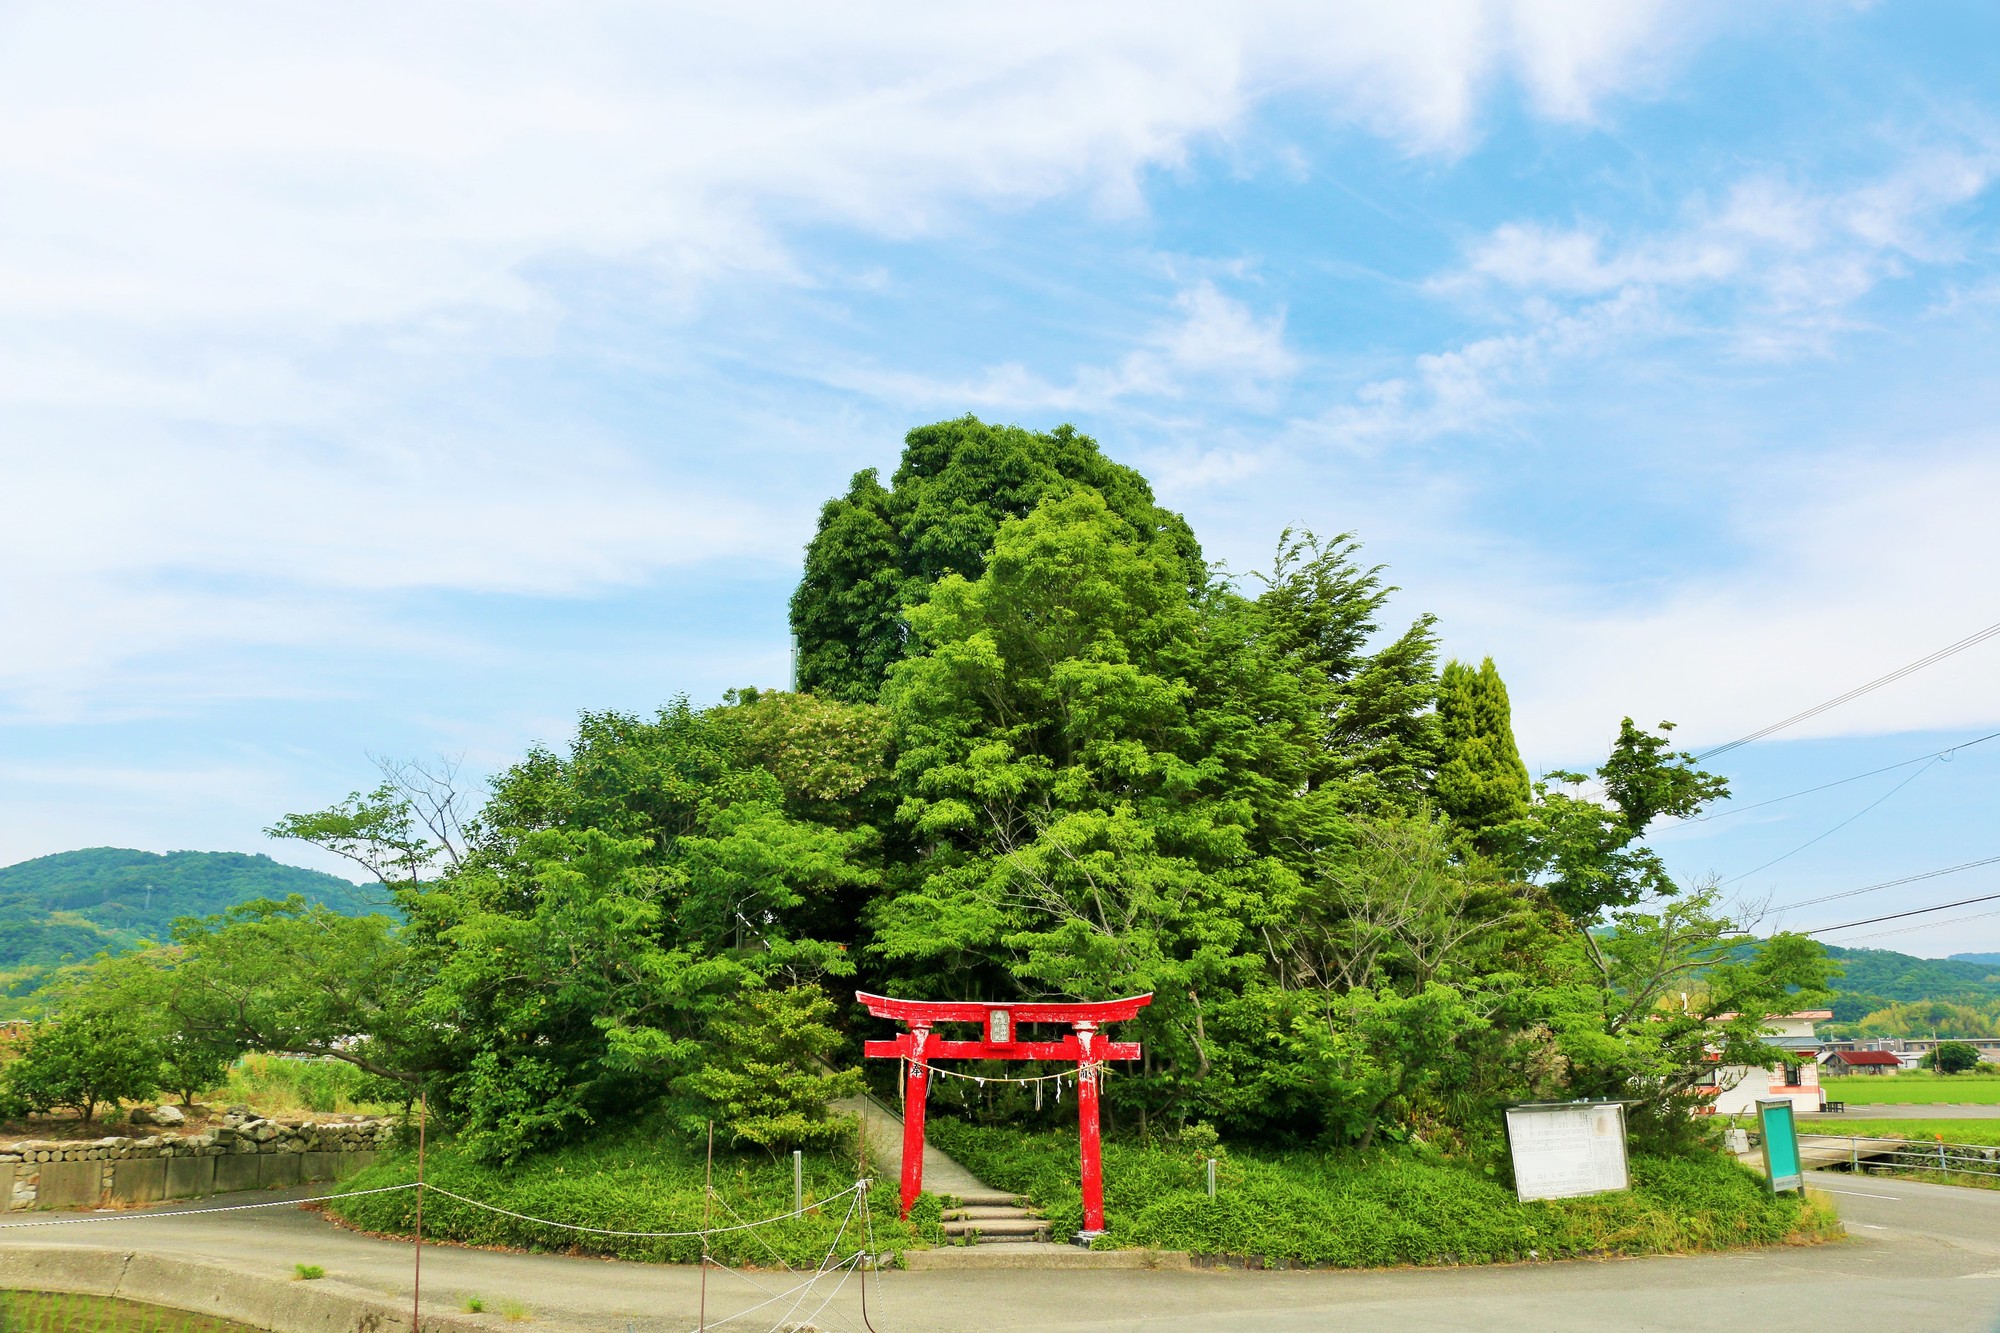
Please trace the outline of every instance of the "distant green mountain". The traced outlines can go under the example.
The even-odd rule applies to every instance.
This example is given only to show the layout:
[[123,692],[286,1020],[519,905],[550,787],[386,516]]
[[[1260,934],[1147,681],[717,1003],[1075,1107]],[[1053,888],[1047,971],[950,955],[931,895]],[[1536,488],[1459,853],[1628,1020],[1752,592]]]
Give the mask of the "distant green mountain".
[[1886,950],[1847,948],[1828,944],[1826,953],[1841,966],[1845,974],[1834,984],[1847,1005],[1835,1002],[1838,1021],[1847,1021],[1892,1002],[1945,1001],[1984,1009],[2000,1000],[2000,955],[1965,956],[1949,959],[1926,959]]
[[164,854],[117,848],[92,848],[46,856],[0,868],[0,970],[47,966],[166,937],[177,917],[209,915],[257,898],[281,899],[296,893],[350,915],[389,910],[383,895],[330,874],[280,863],[260,854],[180,851]]
[[2000,967],[2000,953],[1990,952],[1986,953],[1961,953],[1948,956],[1949,960]]

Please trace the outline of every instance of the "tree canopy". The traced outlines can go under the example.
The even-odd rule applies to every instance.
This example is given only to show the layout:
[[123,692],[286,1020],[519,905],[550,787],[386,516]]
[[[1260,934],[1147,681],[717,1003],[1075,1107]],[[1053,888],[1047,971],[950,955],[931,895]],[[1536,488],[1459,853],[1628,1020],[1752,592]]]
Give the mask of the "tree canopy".
[[[587,711],[566,748],[534,748],[474,801],[438,770],[392,765],[380,789],[272,826],[366,866],[401,914],[345,920],[302,900],[253,904],[183,927],[156,959],[160,1005],[205,1040],[335,1055],[428,1095],[479,1156],[503,1161],[653,1106],[773,1150],[828,1137],[827,1098],[856,1086],[856,1043],[870,1032],[851,989],[998,1000],[1155,994],[1134,1027],[1148,1054],[1106,1091],[1113,1125],[1141,1132],[1207,1120],[1274,1141],[1361,1144],[1418,1133],[1445,1144],[1492,1137],[1507,1099],[1593,1095],[1627,1098],[1649,1133],[1686,1133],[1688,1094],[1714,1063],[1760,1060],[1762,1016],[1824,996],[1830,971],[1816,943],[1784,934],[1750,947],[1712,889],[1676,883],[1641,838],[1655,818],[1690,815],[1726,790],[1656,729],[1624,720],[1602,765],[1529,784],[1494,663],[1440,665],[1433,618],[1388,623],[1389,588],[1349,534],[1281,533],[1269,568],[1239,579],[1206,565],[1185,521],[1159,507],[1144,479],[1067,426],[1043,434],[964,418],[913,430],[889,487],[867,471],[824,510],[791,611],[799,643],[799,692],[737,691],[707,708],[679,698],[652,716]],[[1001,1097],[983,1113],[1033,1116],[1034,1107]]]

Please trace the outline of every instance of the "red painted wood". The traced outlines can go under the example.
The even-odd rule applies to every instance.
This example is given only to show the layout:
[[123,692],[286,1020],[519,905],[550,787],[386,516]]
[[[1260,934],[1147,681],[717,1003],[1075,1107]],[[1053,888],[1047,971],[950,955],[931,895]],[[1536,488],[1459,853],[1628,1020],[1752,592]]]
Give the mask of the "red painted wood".
[[943,1022],[985,1022],[989,1009],[1004,1008],[1011,1012],[1015,1024],[1041,1022],[1060,1023],[1121,1021],[1132,1018],[1153,999],[1151,993],[1103,1002],[1049,1002],[1015,1003],[964,1001],[916,1001],[856,992],[856,997],[874,1015],[925,1026]]
[[1084,1031],[1078,1034],[1086,1048],[1084,1061],[1080,1064],[1077,1084],[1082,1198],[1084,1215],[1083,1230],[1087,1233],[1102,1233],[1105,1229],[1102,1194],[1102,1175],[1099,1115],[1099,1071],[1093,1056],[1101,1049],[1102,1035]]
[[929,1033],[920,1031],[915,1034],[915,1057],[910,1062],[904,1088],[904,1127],[900,1193],[900,1217],[906,1220],[922,1189],[923,1161],[925,1142],[924,1127],[929,1071],[925,1041]]
[[[1108,1060],[1138,1060],[1143,1053],[1140,1043],[1108,1041],[1098,1025],[1132,1018],[1153,999],[1149,994],[1100,1003],[1048,1003],[1006,1004],[912,1001],[857,992],[857,998],[876,1016],[901,1020],[910,1028],[893,1040],[869,1040],[864,1047],[866,1057],[902,1057],[910,1061],[904,1087],[904,1132],[901,1183],[901,1216],[906,1219],[921,1190],[925,1111],[930,1065],[935,1058],[1076,1060],[1084,1231],[1100,1235],[1104,1230],[1099,1099],[1101,1064]],[[1003,1008],[1011,1015],[1009,1034],[1017,1037],[1019,1023],[1071,1023],[1076,1034],[1051,1042],[952,1041],[933,1038],[930,1027],[939,1022],[970,1022],[982,1024],[982,1034],[991,1037],[990,1013]]]
[[[925,1047],[929,1058],[1053,1060],[1075,1061],[1081,1058],[1081,1048],[1073,1036],[1056,1042],[1018,1043],[1002,1047],[974,1041],[949,1041],[931,1037]],[[893,1039],[864,1042],[864,1055],[869,1058],[893,1058],[911,1055],[910,1033]],[[1142,1044],[1135,1042],[1107,1042],[1099,1040],[1099,1059],[1136,1060],[1142,1057]]]

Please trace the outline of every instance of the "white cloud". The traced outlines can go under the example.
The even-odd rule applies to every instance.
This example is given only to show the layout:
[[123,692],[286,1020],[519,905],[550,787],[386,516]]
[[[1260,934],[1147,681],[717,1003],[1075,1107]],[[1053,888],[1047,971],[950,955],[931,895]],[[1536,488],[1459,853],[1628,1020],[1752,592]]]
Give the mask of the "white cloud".
[[[1746,462],[1740,492],[1715,498],[1734,511],[1729,538],[1747,550],[1725,570],[1687,574],[1655,592],[1608,605],[1598,570],[1557,571],[1527,549],[1510,545],[1468,551],[1455,577],[1425,582],[1427,606],[1441,613],[1448,639],[1464,653],[1493,653],[1508,677],[1519,733],[1531,764],[1573,764],[1601,755],[1620,716],[1680,722],[1679,739],[1694,749],[1725,742],[1924,656],[2000,618],[1989,590],[2000,586],[2000,554],[1989,538],[1988,499],[2000,485],[2000,439],[1983,438],[1881,456],[1823,457],[1807,475],[1793,463],[1761,470]],[[2000,722],[2000,701],[1990,687],[2000,660],[2000,643],[1981,646],[1783,732],[1788,740],[1962,728]]]
[[[971,211],[1079,194],[1129,210],[1144,174],[1240,131],[1260,100],[1280,93],[1382,134],[1410,153],[1454,153],[1473,140],[1481,97],[1510,82],[1546,117],[1586,120],[1662,48],[1663,8],[1464,0],[1395,7],[1363,3],[1013,5],[1000,7],[455,4],[286,9],[241,2],[188,8],[86,0],[11,6],[0,59],[0,468],[17,503],[0,535],[8,627],[40,651],[8,657],[0,689],[17,710],[69,709],[124,664],[213,644],[300,645],[389,630],[381,595],[420,587],[563,594],[639,579],[687,559],[766,551],[774,525],[754,507],[694,491],[601,441],[532,437],[478,417],[422,428],[406,415],[433,380],[484,373],[500,353],[536,354],[562,327],[571,269],[643,289],[652,311],[694,304],[730,281],[814,282],[787,241],[794,227],[833,224],[896,238],[957,226]],[[1120,361],[1055,388],[1002,366],[957,400],[1047,406],[1178,392],[1186,382],[1253,396],[1293,371],[1280,313],[1259,315],[1207,284],[1192,285],[1172,319]]]
[[1687,202],[1678,226],[1614,241],[1603,224],[1552,227],[1532,222],[1506,222],[1472,248],[1464,268],[1435,280],[1433,290],[1444,295],[1497,290],[1557,301],[1639,289],[1665,300],[1720,294],[1732,307],[1723,324],[1740,352],[1764,358],[1826,351],[1831,336],[1854,324],[1849,308],[1883,283],[1918,265],[1942,265],[1959,257],[1968,243],[1951,223],[1954,210],[1986,192],[2000,173],[2000,138],[1960,145],[1909,150],[1896,169],[1848,189],[1806,189],[1772,174],[1757,174],[1737,182],[1717,203],[1700,196]]
[[1129,399],[1179,399],[1197,388],[1213,396],[1258,401],[1298,370],[1301,359],[1286,345],[1283,311],[1260,318],[1249,306],[1219,291],[1211,281],[1201,280],[1178,291],[1171,302],[1177,317],[1163,320],[1138,337],[1138,346],[1111,366],[1076,367],[1068,383],[1056,383],[1015,362],[994,366],[968,379],[942,380],[915,374],[846,369],[826,372],[828,381],[899,403],[969,406],[982,409],[1079,411],[1101,409]]

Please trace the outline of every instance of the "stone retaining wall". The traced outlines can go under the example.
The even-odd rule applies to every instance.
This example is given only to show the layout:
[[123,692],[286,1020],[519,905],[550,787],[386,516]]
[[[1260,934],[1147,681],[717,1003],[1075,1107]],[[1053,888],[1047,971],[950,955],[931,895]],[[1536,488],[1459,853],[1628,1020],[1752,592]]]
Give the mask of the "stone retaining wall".
[[219,1193],[343,1179],[371,1164],[395,1133],[393,1119],[315,1121],[309,1117],[261,1118],[243,1108],[231,1108],[218,1128],[194,1135],[156,1134],[141,1138],[109,1137],[91,1141],[23,1141],[0,1144],[0,1199],[8,1210],[96,1207],[116,1203],[138,1204]]

